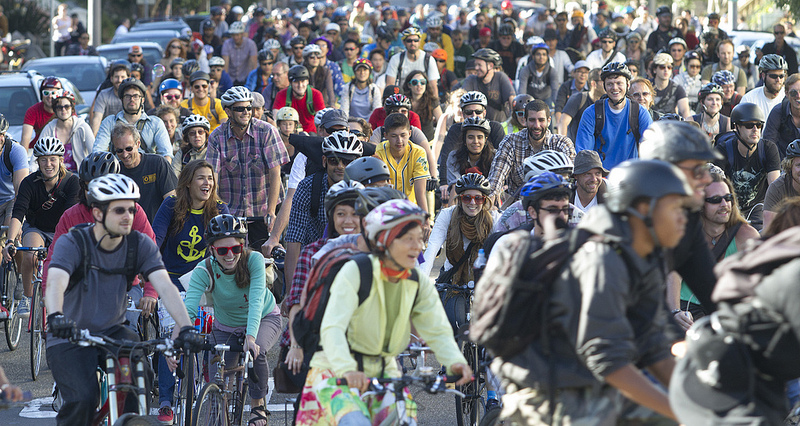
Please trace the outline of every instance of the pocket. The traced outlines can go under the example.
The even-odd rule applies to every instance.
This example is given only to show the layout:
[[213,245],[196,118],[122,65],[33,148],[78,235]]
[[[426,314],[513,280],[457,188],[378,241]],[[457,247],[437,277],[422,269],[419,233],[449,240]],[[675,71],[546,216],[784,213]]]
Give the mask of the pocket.
[[232,175],[236,176],[240,174],[241,168],[238,156],[234,156],[224,160],[223,166],[228,173]]

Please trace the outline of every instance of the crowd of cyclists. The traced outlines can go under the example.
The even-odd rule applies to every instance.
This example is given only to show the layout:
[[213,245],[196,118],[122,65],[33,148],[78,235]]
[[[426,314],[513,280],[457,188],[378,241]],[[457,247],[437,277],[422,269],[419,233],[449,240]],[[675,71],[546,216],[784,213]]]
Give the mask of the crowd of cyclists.
[[[396,360],[412,340],[429,346],[458,387],[485,376],[484,414],[498,408],[506,424],[613,424],[630,420],[653,424],[726,424],[743,418],[755,424],[779,424],[800,398],[800,386],[789,356],[798,345],[791,260],[773,276],[763,271],[733,298],[715,283],[730,262],[748,262],[741,254],[789,248],[769,244],[800,221],[800,78],[795,51],[785,41],[793,26],[779,22],[772,28],[776,39],[756,51],[754,64],[748,46],[736,46],[721,27],[719,13],[700,16],[668,6],[614,8],[600,0],[586,10],[574,2],[558,10],[521,11],[510,2],[451,5],[445,0],[408,9],[383,2],[313,3],[307,11],[235,7],[222,0],[200,25],[200,36],[170,40],[158,73],[134,44],[125,59],[112,61],[86,121],[76,114],[75,98],[54,75],[42,79],[41,100],[27,111],[20,142],[7,135],[9,124],[0,114],[0,218],[6,227],[2,262],[16,262],[22,279],[14,295],[16,314],[30,316],[36,255],[15,247],[49,247],[43,282],[47,314],[47,360],[62,399],[57,424],[89,424],[100,396],[96,375],[98,349],[72,344],[77,329],[135,341],[139,313],[128,310],[130,298],[145,318],[152,315],[175,328],[162,331],[190,351],[239,339],[255,359],[249,425],[262,426],[269,422],[267,351],[280,345],[279,366],[298,391],[295,424],[369,425],[391,418],[398,402],[388,395],[361,400],[375,377],[401,376]],[[460,287],[471,301],[491,282],[524,281],[505,260],[519,258],[520,240],[556,240],[572,232],[592,235],[569,253],[545,305],[549,328],[512,355],[497,350],[490,368],[467,360],[456,335],[468,316],[444,302]],[[315,350],[305,350],[292,325],[308,300],[309,282],[320,279],[315,268],[343,248],[369,256],[346,262],[332,278]],[[155,355],[158,421],[173,424],[176,357]],[[192,326],[209,307],[215,316],[210,330]],[[0,373],[3,395],[16,400],[22,396]],[[282,271],[273,262],[286,248]],[[358,282],[368,268],[366,291]]]

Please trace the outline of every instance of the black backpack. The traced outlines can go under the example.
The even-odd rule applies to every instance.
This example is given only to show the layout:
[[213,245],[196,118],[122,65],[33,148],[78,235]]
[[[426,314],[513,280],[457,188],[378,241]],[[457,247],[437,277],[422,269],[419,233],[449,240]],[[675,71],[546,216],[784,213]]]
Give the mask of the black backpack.
[[[605,118],[604,103],[607,98],[606,96],[602,97],[594,103],[595,111],[595,127],[594,131],[595,143],[594,150],[598,152],[602,160],[606,159],[604,149],[607,144],[601,133],[603,129]],[[641,138],[641,133],[639,127],[639,120],[638,116],[640,107],[638,103],[628,100],[630,104],[629,111],[629,124],[630,128],[627,133],[629,134],[633,134],[635,142],[638,146]],[[600,141],[599,147],[598,148],[597,141],[598,137]]]
[[3,155],[3,161],[6,168],[13,177],[14,168],[10,158],[12,148],[12,144],[17,142],[12,139],[6,134],[6,139],[3,148],[2,157]]
[[94,224],[87,224],[74,225],[69,231],[78,245],[81,252],[82,266],[75,270],[72,274],[66,291],[69,291],[79,284],[88,274],[90,270],[94,269],[109,275],[125,275],[127,280],[127,291],[131,290],[134,281],[139,272],[137,269],[137,261],[139,241],[138,231],[134,231],[129,235],[124,237],[127,241],[127,248],[125,264],[121,267],[108,269],[94,264],[88,247],[93,246],[90,233],[92,231]]

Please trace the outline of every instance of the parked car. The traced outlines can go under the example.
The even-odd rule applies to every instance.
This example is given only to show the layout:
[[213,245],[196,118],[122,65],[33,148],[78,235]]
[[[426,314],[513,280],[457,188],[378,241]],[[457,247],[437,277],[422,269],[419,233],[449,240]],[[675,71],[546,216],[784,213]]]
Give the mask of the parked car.
[[25,63],[22,69],[23,71],[34,70],[45,76],[52,75],[66,78],[76,83],[78,89],[82,97],[88,104],[92,103],[95,96],[97,87],[106,79],[106,72],[108,61],[103,56],[62,56],[60,57],[54,57],[35,59]]
[[162,18],[158,19],[140,19],[130,28],[129,32],[136,32],[158,30],[175,30],[182,34],[188,34],[191,30],[190,25],[181,18],[177,18],[165,19]]
[[162,49],[166,49],[168,43],[173,39],[181,37],[181,32],[176,30],[147,30],[145,31],[130,32],[123,34],[115,35],[111,42],[111,44],[134,42],[134,44],[138,44],[141,42],[155,42],[159,44]]
[[140,47],[143,51],[143,55],[147,63],[152,66],[160,61],[163,56],[164,49],[158,43],[154,42],[142,41],[144,42],[130,42],[102,45],[96,48],[99,55],[106,58],[110,62],[119,59],[128,59],[128,52],[131,46],[136,45]]
[[[771,32],[751,31],[730,31],[728,33],[736,48],[737,47],[743,44],[748,46],[750,49],[750,57],[751,63],[755,63],[756,57],[756,49],[760,49],[766,44],[775,40],[774,36]],[[793,48],[800,58],[800,39],[787,36],[784,41]]]

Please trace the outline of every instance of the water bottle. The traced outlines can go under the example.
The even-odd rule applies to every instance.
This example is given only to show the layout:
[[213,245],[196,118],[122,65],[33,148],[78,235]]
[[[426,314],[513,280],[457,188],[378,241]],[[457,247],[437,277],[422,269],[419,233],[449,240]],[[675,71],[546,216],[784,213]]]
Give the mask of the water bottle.
[[478,256],[475,261],[473,267],[473,280],[476,284],[480,279],[487,262],[484,250],[482,247],[478,252]]

